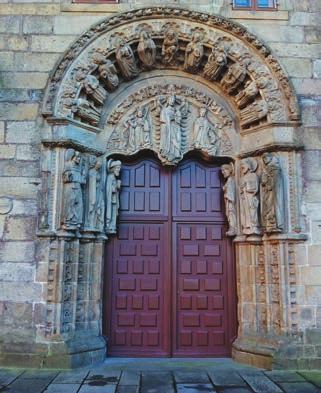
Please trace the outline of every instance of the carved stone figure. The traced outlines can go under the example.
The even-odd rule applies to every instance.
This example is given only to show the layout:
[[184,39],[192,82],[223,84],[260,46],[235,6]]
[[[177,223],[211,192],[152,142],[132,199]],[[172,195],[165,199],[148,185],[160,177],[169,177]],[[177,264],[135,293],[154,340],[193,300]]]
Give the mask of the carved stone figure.
[[238,93],[235,98],[236,101],[239,108],[243,108],[245,106],[256,97],[259,91],[258,88],[256,81],[248,81],[245,86],[245,88]]
[[87,184],[88,188],[87,195],[87,204],[85,225],[85,229],[88,230],[94,231],[96,230],[103,231],[104,219],[104,205],[102,183],[102,172],[101,174],[102,163],[101,159],[97,159],[95,156],[91,156],[89,161],[88,178]]
[[171,94],[167,99],[164,106],[160,100],[158,103],[161,108],[160,115],[161,130],[160,149],[159,153],[161,158],[166,162],[170,163],[174,163],[182,158],[181,145],[181,129],[182,113],[181,111],[182,107],[178,103],[175,95]]
[[126,139],[125,137],[127,150],[132,151],[136,151],[138,148],[143,146],[146,140],[146,147],[150,146],[150,125],[146,117],[147,115],[147,109],[139,108],[135,113],[130,116],[128,120],[125,121],[125,129]]
[[124,79],[129,80],[137,76],[140,72],[135,60],[134,54],[129,44],[127,43],[122,39],[121,39],[116,50],[116,59]]
[[228,71],[224,76],[221,83],[221,86],[230,94],[237,90],[239,86],[243,83],[246,77],[247,72],[245,64],[241,61],[233,64],[229,67]]
[[178,50],[178,42],[177,33],[172,29],[168,29],[165,34],[163,43],[162,48],[162,55],[164,56],[163,60],[165,64],[170,65],[172,65],[175,61],[175,56]]
[[97,126],[99,122],[100,118],[100,113],[94,105],[94,104],[83,98],[80,98],[72,100],[72,104],[71,111],[76,114],[83,120],[88,123],[92,125]]
[[98,71],[100,79],[103,81],[106,87],[109,91],[113,91],[117,88],[119,84],[119,80],[116,68],[112,62],[108,59],[106,59],[104,55],[98,52],[96,52],[93,56],[93,60],[94,64],[98,65]]
[[91,75],[87,75],[85,79],[84,80],[84,88],[86,92],[94,101],[100,105],[104,103],[107,96],[107,92],[105,90],[100,84],[98,80],[95,76]]
[[154,65],[156,58],[156,46],[148,31],[144,30],[142,30],[140,34],[140,38],[139,43],[137,49],[137,51],[139,58],[146,68],[150,68]]
[[253,103],[240,111],[241,123],[242,126],[246,126],[252,124],[250,123],[256,122],[264,118],[268,113],[268,105],[265,101],[261,100]]
[[196,148],[199,149],[203,148],[211,154],[217,154],[218,143],[219,139],[215,129],[215,125],[211,124],[207,117],[207,110],[204,106],[199,109],[199,115],[194,124],[193,133],[193,141],[192,145]]
[[112,234],[116,233],[116,226],[119,207],[119,194],[121,186],[121,182],[118,178],[120,174],[121,166],[121,162],[110,159],[107,163],[107,169],[106,192],[106,223],[105,229],[107,234]]
[[225,164],[221,166],[221,169],[223,176],[226,180],[226,182],[223,187],[224,194],[225,208],[226,216],[228,220],[229,225],[229,229],[226,233],[227,236],[235,236],[237,233],[236,197],[236,186],[234,174],[234,169],[233,164]]
[[195,32],[192,37],[192,41],[187,45],[185,53],[185,58],[184,69],[191,72],[197,71],[201,63],[204,53],[204,49],[202,41],[202,34],[199,32]]
[[263,165],[263,169],[261,179],[261,201],[262,223],[267,233],[280,232],[284,230],[285,215],[284,206],[284,186],[281,166],[278,157],[270,153],[264,153],[262,157]]
[[259,222],[259,178],[256,173],[255,174],[258,164],[255,158],[246,158],[241,161],[240,197],[240,207],[242,231],[244,235],[253,235],[251,234],[260,235]]
[[212,49],[212,53],[209,55],[207,63],[204,68],[204,77],[210,80],[217,80],[222,74],[227,64],[227,58],[225,49],[223,45],[218,43],[215,43]]
[[86,181],[86,172],[82,164],[82,160],[79,152],[72,149],[68,149],[65,154],[65,161],[64,170],[62,176],[64,185],[64,189],[63,193],[64,197],[63,204],[63,210],[61,219],[64,229],[69,230],[76,230],[80,228],[83,222],[84,209],[83,192],[82,188]]

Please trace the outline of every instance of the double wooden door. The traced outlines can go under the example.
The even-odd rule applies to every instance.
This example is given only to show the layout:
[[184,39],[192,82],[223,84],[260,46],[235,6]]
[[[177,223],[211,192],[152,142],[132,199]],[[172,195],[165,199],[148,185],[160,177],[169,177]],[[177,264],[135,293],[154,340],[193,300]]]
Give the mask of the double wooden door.
[[222,202],[220,171],[218,167],[191,160],[185,161],[173,170],[161,167],[156,160],[149,159],[123,165],[121,175],[122,185],[120,201],[120,218],[118,235],[108,241],[106,255],[104,302],[104,332],[108,339],[108,353],[113,356],[157,357],[162,356],[229,356],[232,341],[236,332],[235,297],[235,274],[231,242],[224,236],[226,225]]

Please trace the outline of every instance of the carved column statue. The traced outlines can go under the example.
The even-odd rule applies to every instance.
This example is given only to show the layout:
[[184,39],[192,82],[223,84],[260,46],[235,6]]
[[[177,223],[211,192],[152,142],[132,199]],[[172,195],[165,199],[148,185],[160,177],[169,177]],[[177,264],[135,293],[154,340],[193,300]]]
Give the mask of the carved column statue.
[[236,186],[234,174],[234,168],[233,164],[225,164],[221,166],[221,169],[224,179],[226,179],[226,182],[223,187],[224,194],[225,208],[226,216],[228,220],[229,227],[226,233],[227,236],[235,236],[237,233],[236,197]]
[[172,65],[175,61],[175,56],[178,50],[178,42],[177,33],[172,29],[168,29],[165,34],[164,41],[163,40],[162,50],[163,60],[166,65]]
[[207,113],[207,108],[202,106],[199,110],[199,115],[194,124],[193,133],[193,141],[192,145],[198,149],[203,149],[214,155],[217,153],[219,138],[216,132],[215,127],[208,119],[206,115]]
[[242,233],[246,235],[260,235],[259,214],[259,178],[256,172],[258,164],[255,158],[246,158],[241,161],[240,197],[240,212],[242,229]]
[[144,30],[142,30],[140,34],[140,38],[139,43],[137,49],[137,51],[139,58],[143,64],[146,68],[152,68],[155,62],[156,58],[156,46],[148,31]]
[[64,186],[63,194],[64,198],[63,203],[63,209],[61,219],[62,224],[64,229],[69,230],[76,230],[82,227],[84,211],[83,186],[86,182],[86,168],[79,152],[72,149],[68,149],[65,154],[65,161],[63,174],[62,174]]
[[225,49],[223,45],[223,44],[216,43],[213,45],[212,52],[208,57],[208,61],[204,68],[204,77],[210,80],[217,80],[222,74],[227,64],[227,57]]
[[262,223],[264,228],[267,233],[280,232],[284,230],[285,217],[284,200],[284,186],[281,166],[278,157],[270,153],[264,153],[262,157],[263,167],[261,179],[261,201]]
[[106,192],[106,219],[105,230],[107,234],[116,234],[116,226],[119,207],[119,196],[121,185],[121,180],[117,179],[119,177],[121,168],[121,162],[110,159],[107,163],[107,169]]
[[197,70],[201,64],[202,59],[204,54],[204,49],[202,41],[202,35],[201,33],[196,31],[193,35],[192,40],[186,47],[184,69],[188,71],[193,72],[197,71]]
[[121,39],[116,50],[116,59],[124,79],[128,80],[132,79],[138,75],[140,71],[139,71],[134,54],[129,44],[127,43],[122,39]]

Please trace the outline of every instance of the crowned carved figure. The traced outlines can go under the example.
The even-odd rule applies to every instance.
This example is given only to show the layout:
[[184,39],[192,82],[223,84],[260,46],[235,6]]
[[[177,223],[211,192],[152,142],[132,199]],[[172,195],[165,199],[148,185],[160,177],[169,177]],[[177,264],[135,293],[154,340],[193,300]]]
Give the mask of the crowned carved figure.
[[199,115],[194,123],[193,132],[193,139],[192,146],[198,149],[204,149],[209,153],[213,155],[217,153],[219,139],[214,125],[208,120],[207,115],[207,108],[202,106],[199,110]]
[[237,226],[236,203],[236,184],[234,174],[234,168],[233,164],[225,164],[221,166],[221,170],[224,178],[226,181],[223,187],[225,206],[225,211],[229,226],[228,230],[226,233],[227,236],[235,236],[237,233]]
[[175,62],[175,56],[178,50],[178,40],[176,31],[173,29],[168,29],[165,33],[164,39],[162,47],[162,52],[164,64],[171,65]]
[[104,55],[102,53],[96,52],[93,56],[93,60],[94,64],[98,65],[98,69],[99,77],[103,82],[106,87],[109,91],[113,91],[117,88],[119,84],[119,80],[116,68],[114,64],[108,59],[106,59]]
[[138,55],[140,60],[146,68],[152,68],[155,62],[156,58],[156,46],[148,31],[144,30],[142,30],[140,34],[140,38],[139,43],[137,49]]
[[192,37],[192,41],[187,45],[185,53],[185,58],[184,69],[191,72],[197,71],[201,63],[204,53],[204,48],[202,40],[202,34],[199,32],[194,32],[193,36]]
[[240,111],[241,123],[242,126],[247,126],[264,118],[268,113],[268,104],[263,100],[259,100],[261,101],[256,101],[246,107]]
[[124,79],[128,80],[132,79],[138,75],[140,71],[139,71],[134,54],[129,44],[127,43],[122,39],[119,40],[118,46],[116,50],[116,59]]
[[222,74],[227,64],[227,57],[225,49],[223,44],[216,42],[213,47],[212,49],[212,53],[209,55],[207,63],[204,68],[204,77],[210,80],[217,80]]
[[107,93],[105,89],[101,86],[98,80],[95,76],[91,75],[87,75],[85,79],[84,80],[84,88],[86,92],[94,101],[100,105],[102,105],[107,97]]
[[239,88],[239,87],[244,81],[246,77],[247,73],[245,62],[241,61],[233,64],[229,67],[228,71],[224,76],[221,83],[222,87],[230,94],[232,93]]
[[264,153],[262,157],[263,169],[261,179],[261,207],[262,223],[264,228],[267,233],[280,232],[284,230],[285,223],[284,194],[284,187],[282,169],[278,157],[270,153]]
[[121,162],[110,159],[107,163],[107,169],[106,192],[106,217],[105,230],[107,234],[115,234],[117,229],[116,225],[117,221],[119,206],[119,195],[121,186],[121,182],[118,178],[120,174],[121,166]]
[[256,172],[258,164],[255,158],[246,158],[241,161],[240,197],[240,212],[242,229],[242,233],[246,235],[260,235],[259,214],[259,178]]
[[104,219],[104,208],[103,191],[102,184],[103,186],[102,171],[102,160],[98,159],[94,156],[91,156],[89,160],[89,164],[87,186],[87,206],[86,211],[85,230],[96,231],[103,231]]
[[160,148],[159,153],[161,160],[165,163],[170,164],[174,164],[178,162],[182,157],[181,146],[181,125],[183,114],[183,107],[184,103],[180,105],[174,93],[170,94],[164,104],[159,99],[158,104],[160,107],[160,130],[161,134],[160,141]]
[[65,162],[62,177],[64,185],[64,189],[63,193],[64,197],[63,204],[63,208],[61,220],[64,229],[69,230],[76,230],[82,227],[84,211],[83,187],[86,182],[86,169],[84,166],[79,152],[73,149],[67,149],[65,155]]

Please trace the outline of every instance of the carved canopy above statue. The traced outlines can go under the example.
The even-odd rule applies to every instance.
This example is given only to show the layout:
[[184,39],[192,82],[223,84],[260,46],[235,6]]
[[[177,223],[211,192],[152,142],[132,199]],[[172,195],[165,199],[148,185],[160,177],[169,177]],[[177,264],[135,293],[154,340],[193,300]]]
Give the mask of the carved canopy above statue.
[[175,8],[152,7],[128,12],[102,21],[83,34],[70,48],[56,68],[47,87],[43,110],[44,115],[55,120],[67,119],[74,124],[96,133],[100,151],[108,153],[133,154],[142,149],[153,149],[164,164],[175,165],[190,149],[200,149],[210,155],[233,156],[240,151],[239,135],[250,133],[253,129],[283,125],[288,128],[299,120],[297,101],[289,81],[270,49],[242,26],[221,17]]

